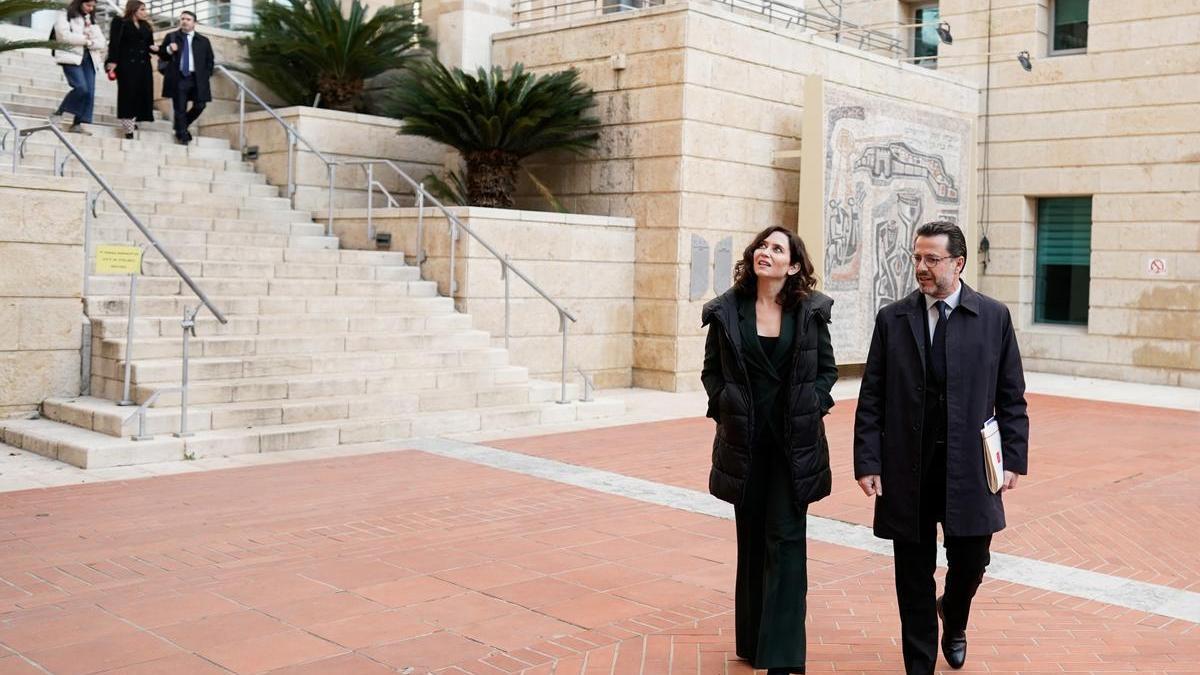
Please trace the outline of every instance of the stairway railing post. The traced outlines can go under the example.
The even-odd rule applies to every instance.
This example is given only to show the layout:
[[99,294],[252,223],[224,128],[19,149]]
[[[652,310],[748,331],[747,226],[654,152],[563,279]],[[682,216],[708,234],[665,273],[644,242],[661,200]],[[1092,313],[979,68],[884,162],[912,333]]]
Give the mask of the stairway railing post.
[[136,317],[136,293],[138,274],[130,274],[130,286],[127,317],[127,329],[126,344],[124,356],[125,360],[123,392],[122,399],[118,402],[118,406],[129,406],[135,404],[131,398],[131,374],[133,351],[134,329]]

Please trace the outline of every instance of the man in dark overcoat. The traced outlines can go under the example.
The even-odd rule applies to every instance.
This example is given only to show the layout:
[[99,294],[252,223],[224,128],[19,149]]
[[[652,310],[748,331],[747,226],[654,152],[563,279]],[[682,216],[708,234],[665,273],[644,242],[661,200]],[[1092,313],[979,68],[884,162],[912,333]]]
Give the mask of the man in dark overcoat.
[[[965,236],[954,223],[936,222],[921,226],[915,235],[913,259],[918,290],[878,311],[862,381],[855,422],[854,458],[855,476],[866,495],[875,497],[874,534],[893,542],[904,661],[908,675],[933,674],[938,645],[938,617],[943,621],[941,647],[948,664],[960,669],[966,658],[966,630],[971,602],[990,560],[991,535],[1006,527],[1001,493],[1014,488],[1027,469],[1028,422],[1022,365],[1009,311],[1003,304],[970,288],[960,278],[968,257]],[[989,490],[980,430],[992,416],[998,423],[1003,449],[1003,485],[996,494]],[[948,564],[943,597],[936,597],[936,524],[941,522]]]
[[215,69],[215,57],[209,40],[196,32],[196,15],[188,9],[180,14],[179,30],[168,33],[164,38],[158,52],[163,76],[163,97],[172,99],[174,132],[177,142],[185,144],[193,140],[188,127],[198,118],[212,98],[210,86],[210,79]]

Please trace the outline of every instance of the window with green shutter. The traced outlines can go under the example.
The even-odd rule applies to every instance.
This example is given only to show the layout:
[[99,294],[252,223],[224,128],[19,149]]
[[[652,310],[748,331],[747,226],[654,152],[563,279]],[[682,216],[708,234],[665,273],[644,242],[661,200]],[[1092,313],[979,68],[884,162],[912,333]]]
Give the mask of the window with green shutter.
[[1074,53],[1086,50],[1088,29],[1088,0],[1053,0],[1051,11],[1051,53]]
[[1088,315],[1092,216],[1092,197],[1070,197],[1066,198],[1043,198],[1037,200],[1037,237],[1035,294],[1035,321],[1041,323],[1087,325]]

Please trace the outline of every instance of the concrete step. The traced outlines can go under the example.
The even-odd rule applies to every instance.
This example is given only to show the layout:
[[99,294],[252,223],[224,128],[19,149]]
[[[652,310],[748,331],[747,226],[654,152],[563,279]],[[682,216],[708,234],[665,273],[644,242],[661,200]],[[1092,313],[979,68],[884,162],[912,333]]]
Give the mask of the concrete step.
[[[280,263],[275,265],[275,279],[281,282],[286,280],[331,281],[337,280],[405,282],[420,281],[417,267],[356,265],[325,265]],[[203,285],[204,292],[218,295],[270,295],[270,279],[206,279]],[[138,297],[167,296],[192,293],[183,284],[178,276],[172,274],[163,276],[143,276],[138,279]],[[128,276],[93,276],[89,280],[89,295],[128,295],[130,283]],[[95,237],[96,242],[115,243],[120,241],[112,237]],[[375,302],[361,305],[362,310],[374,310]],[[165,238],[168,250],[172,250],[172,242]]]
[[[489,349],[431,352],[430,364],[439,360],[463,362],[459,367],[396,367],[369,372],[325,372],[248,376],[239,373],[226,379],[189,380],[189,402],[195,406],[258,401],[289,400],[293,401],[332,396],[361,396],[408,393],[426,390],[437,390],[451,394],[459,391],[528,383],[527,369],[505,364],[491,364],[487,361],[505,359]],[[155,407],[179,406],[180,397],[177,392],[165,391],[179,386],[180,370],[177,364],[173,373],[174,380],[152,383],[131,383],[131,398],[139,403],[147,402],[156,392],[162,392],[154,402]],[[119,401],[123,393],[123,371],[114,366],[108,376],[94,375],[91,380],[93,396]],[[280,358],[262,364],[304,367],[300,360]]]
[[580,419],[591,419],[620,414],[624,409],[623,402],[598,398],[593,402],[531,403],[483,409],[422,413],[367,420],[350,420],[301,423],[257,428],[203,431],[184,439],[163,434],[146,441],[134,441],[48,419],[0,421],[0,437],[6,443],[83,468],[99,468],[228,455],[332,447],[340,445],[402,440],[406,438],[571,422]]
[[[233,403],[300,401],[332,396],[367,396],[427,392],[438,392],[429,395],[441,408],[476,405],[467,399],[454,398],[460,392],[529,384],[526,369],[513,366],[486,364],[487,359],[500,360],[499,356],[484,350],[444,356],[449,360],[459,359],[469,364],[456,368],[397,368],[376,373],[352,372],[336,372],[274,377],[246,378],[189,382],[189,405],[208,406]],[[131,398],[140,404],[151,400],[154,407],[169,408],[180,404],[178,375],[176,381],[151,384],[131,384]],[[92,395],[115,401],[123,396],[124,378],[92,376]]]
[[[234,205],[210,204],[202,211],[213,218],[247,220],[263,222],[288,223],[307,220],[311,221],[311,215],[305,212],[295,211],[285,206],[274,208],[259,208],[241,207]],[[146,215],[193,216],[197,211],[196,206],[192,204],[148,203],[143,205]],[[123,212],[108,200],[104,200],[100,203],[98,212],[108,214],[119,214]],[[131,207],[137,202],[130,202]],[[281,202],[287,202],[281,198]]]
[[[311,338],[312,352],[270,351],[289,347],[289,342],[281,340],[263,340],[264,351],[244,355],[191,357],[189,365],[189,378],[196,382],[211,380],[351,372],[382,373],[392,369],[406,369],[423,366],[422,362],[406,352],[419,351],[454,354],[464,351],[478,351],[491,349],[491,336],[486,332],[467,329],[450,332],[417,332],[390,334],[333,335]],[[177,357],[145,358],[135,343],[131,380],[134,384],[151,384],[177,382],[180,378],[181,360]],[[113,378],[123,377],[124,361],[93,355],[92,374]]]
[[[501,385],[461,386],[450,389],[424,388],[392,393],[314,397],[305,399],[275,399],[230,403],[192,404],[189,396],[188,429],[194,431],[267,427],[308,422],[381,420],[404,415],[455,410],[481,409],[552,401],[558,393],[551,384],[532,385],[527,381]],[[42,415],[48,419],[85,428],[111,436],[134,436],[144,432],[149,435],[172,433],[180,430],[181,411],[177,401],[168,406],[148,408],[144,423],[136,418],[133,406],[118,406],[111,400],[89,397],[74,399],[49,399],[42,404]]]
[[[278,318],[282,315],[293,314],[317,296],[326,297],[331,305],[341,304],[346,298],[385,298],[394,303],[410,297],[432,297],[436,295],[436,283],[431,281],[400,281],[273,279],[268,282],[268,295],[225,296],[208,293],[204,275],[192,277],[216,307],[226,316],[261,315]],[[135,300],[137,312],[152,316],[179,316],[185,306],[196,307],[198,300],[190,294],[185,295],[165,296],[140,296]],[[84,299],[86,312],[94,319],[127,316],[129,307],[127,295],[93,295]],[[271,264],[259,265],[248,263],[205,263],[204,268],[220,264],[223,271],[233,267],[250,269],[261,266],[273,271]],[[249,280],[261,279],[261,275],[247,274],[243,277]],[[219,275],[236,278],[236,274]]]
[[[455,313],[453,301],[440,295],[422,298],[407,298],[403,304],[390,299],[374,300],[374,312],[364,312],[370,299],[306,299],[305,304],[293,308],[295,312],[304,311],[305,315],[229,316],[223,325],[205,311],[196,317],[196,332],[201,335],[245,336],[252,335],[281,335],[299,331],[308,334],[343,331],[343,326],[356,327],[355,320],[363,321],[363,326],[375,325],[371,321],[400,316],[424,316],[447,315]],[[154,337],[168,337],[177,339],[181,336],[180,315],[166,316],[151,316],[139,314],[135,321],[135,339]],[[125,337],[128,323],[125,315],[92,320],[94,338]]]
[[[250,219],[228,218],[217,218],[189,215],[180,216],[170,215],[147,214],[139,217],[145,225],[155,232],[162,230],[184,230],[249,234],[255,233],[296,236],[322,236],[325,231],[325,226],[305,219],[283,223],[271,222],[267,223]],[[128,227],[131,223],[125,214],[104,211],[99,213],[93,221],[94,226]],[[323,258],[315,259],[302,257],[290,259],[286,253],[284,259],[293,262],[328,262],[329,254],[323,254]],[[337,257],[335,252],[333,256],[335,263]]]
[[[350,331],[323,335],[211,335],[199,334],[190,340],[190,357],[224,357],[315,353],[318,358],[330,361],[320,367],[329,370],[339,370],[333,362],[340,358],[352,358],[358,362],[378,355],[357,348],[370,337],[373,343],[385,342],[393,334],[442,334],[466,331],[472,328],[471,316],[461,313],[429,316],[382,316],[350,317]],[[178,358],[181,354],[181,339],[156,336],[140,337],[135,328],[134,354],[137,359]],[[126,340],[120,337],[96,338],[93,358],[124,360],[126,352]],[[395,352],[397,360],[402,356],[400,346],[387,352]],[[391,363],[392,359],[380,356],[380,363]]]

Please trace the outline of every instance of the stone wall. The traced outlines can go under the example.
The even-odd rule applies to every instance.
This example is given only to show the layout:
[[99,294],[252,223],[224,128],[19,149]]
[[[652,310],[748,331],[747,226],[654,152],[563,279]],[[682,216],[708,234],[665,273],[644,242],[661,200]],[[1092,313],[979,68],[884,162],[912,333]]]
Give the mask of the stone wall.
[[[446,151],[444,146],[421,138],[399,135],[400,123],[390,118],[307,107],[297,106],[277,109],[277,114],[289,123],[318,150],[332,159],[392,159],[415,180],[420,181],[428,174],[441,171]],[[258,148],[257,170],[265,174],[272,185],[286,186],[288,154],[286,131],[268,112],[254,112],[246,116],[246,144]],[[304,210],[327,210],[329,200],[327,170],[325,164],[301,143],[297,143],[296,166],[296,208]],[[366,173],[358,167],[339,167],[335,174],[335,207],[366,206]],[[228,138],[235,148],[238,142],[238,115],[206,116],[199,119],[203,134]],[[380,167],[375,171],[375,178],[397,197],[405,199],[405,205],[411,204],[412,191],[392,170]]]
[[[494,36],[494,62],[508,66],[518,61],[541,72],[576,66],[598,94],[602,141],[599,150],[585,158],[545,157],[529,166],[572,211],[634,218],[637,224],[634,332],[634,385],[670,390],[698,389],[704,337],[699,318],[702,303],[714,296],[711,274],[705,292],[694,299],[690,291],[692,237],[703,239],[711,251],[729,237],[735,259],[753,234],[769,224],[797,224],[800,162],[775,156],[801,147],[805,80],[813,74],[837,84],[950,111],[974,113],[978,104],[977,88],[961,80],[852,49],[775,22],[730,12],[721,5],[690,2],[553,26],[522,29]],[[819,220],[800,223],[819,237]],[[538,202],[527,188],[524,205]]]
[[[578,321],[570,324],[568,332],[568,376],[577,382],[576,366],[587,372],[599,387],[630,387],[633,364],[634,225],[632,219],[456,206],[452,213],[501,254],[510,254],[512,263],[550,296],[574,314]],[[510,362],[529,368],[531,376],[552,381],[560,378],[562,346],[558,311],[515,275],[511,279]],[[472,316],[473,327],[490,332],[495,346],[504,346],[504,284],[499,261],[473,238],[462,232],[455,248],[456,307]],[[426,260],[423,266],[424,278],[437,280],[440,294],[449,296],[449,226],[445,217],[428,209],[424,221]],[[391,250],[405,252],[414,265],[417,248],[417,209],[374,209],[373,221],[376,232],[392,234]],[[375,250],[375,243],[367,237],[366,209],[350,209],[335,212],[335,230],[345,248]]]
[[[953,28],[955,44],[942,47],[942,53],[964,56],[941,61],[940,68],[985,82],[986,66],[953,66],[983,59],[969,56],[987,51],[989,27],[991,50],[1005,52],[1030,51],[1035,60],[1032,72],[1025,73],[1008,58],[997,58],[991,69],[986,135],[991,141],[979,148],[980,186],[986,185],[982,227],[991,242],[991,262],[981,280],[982,290],[1007,302],[1013,312],[1027,367],[1038,370],[1123,380],[1200,387],[1200,162],[1200,6],[1193,2],[1091,2],[1087,53],[1049,56],[1048,0],[997,4],[989,20],[982,0],[943,0],[940,11]],[[1087,326],[1063,327],[1034,323],[1036,252],[1036,199],[1040,197],[1093,196],[1090,308]],[[1166,260],[1165,275],[1153,275],[1147,265],[1151,257]]]
[[81,300],[83,265],[83,230],[86,188],[83,180],[0,174],[0,417],[34,410],[47,397],[80,394],[82,328],[84,321]]

